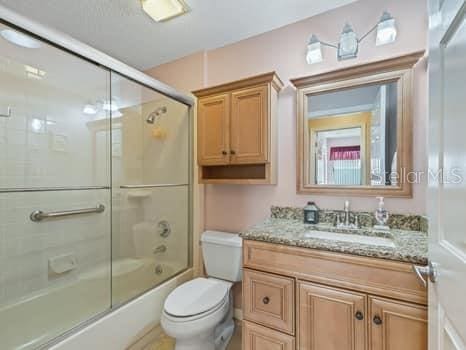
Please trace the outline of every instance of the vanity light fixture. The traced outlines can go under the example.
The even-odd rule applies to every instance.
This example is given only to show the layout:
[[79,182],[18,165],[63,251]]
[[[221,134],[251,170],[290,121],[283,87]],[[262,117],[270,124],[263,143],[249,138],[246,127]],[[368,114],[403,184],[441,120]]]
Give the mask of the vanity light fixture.
[[358,39],[356,34],[350,25],[346,23],[341,34],[340,39],[338,46],[337,54],[338,60],[342,60],[349,59],[357,57],[358,49]]
[[389,13],[385,11],[382,16],[377,26],[376,46],[379,46],[391,43],[396,40],[397,32],[395,20]]
[[310,39],[308,44],[308,48],[306,58],[308,64],[318,63],[322,61],[322,54],[321,43],[316,36],[317,35],[312,35]]
[[346,23],[340,36],[338,45],[320,41],[315,34],[312,35],[309,41],[307,49],[306,59],[309,64],[320,63],[323,59],[322,50],[322,46],[326,46],[334,48],[337,50],[337,57],[339,61],[347,59],[356,58],[358,53],[360,43],[370,34],[374,31],[377,30],[376,41],[376,46],[379,46],[391,43],[395,41],[397,36],[397,32],[395,20],[387,11],[385,11],[377,24],[373,27],[365,34],[359,38],[350,25]]
[[27,35],[12,29],[5,29],[0,32],[0,33],[3,38],[11,43],[24,48],[35,49],[40,48],[42,44],[38,41]]
[[182,0],[141,0],[142,8],[151,18],[158,22],[166,21],[173,18],[184,14],[188,12],[189,8],[186,3]]

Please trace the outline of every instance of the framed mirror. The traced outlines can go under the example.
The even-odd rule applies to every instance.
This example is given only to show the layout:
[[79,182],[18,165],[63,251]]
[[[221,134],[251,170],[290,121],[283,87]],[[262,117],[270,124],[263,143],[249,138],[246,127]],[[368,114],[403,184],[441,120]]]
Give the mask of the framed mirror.
[[412,170],[412,119],[411,121],[413,67],[424,53],[420,52],[414,54],[317,75],[291,80],[297,88],[297,193],[305,193],[347,195],[381,195],[389,197],[412,197],[412,191],[407,176]]

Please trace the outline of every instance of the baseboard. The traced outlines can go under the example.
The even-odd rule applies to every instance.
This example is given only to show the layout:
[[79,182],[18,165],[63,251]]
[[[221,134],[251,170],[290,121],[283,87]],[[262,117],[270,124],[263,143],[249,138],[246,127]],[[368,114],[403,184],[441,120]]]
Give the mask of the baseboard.
[[239,321],[242,321],[243,319],[243,314],[242,309],[238,308],[234,308],[234,318]]

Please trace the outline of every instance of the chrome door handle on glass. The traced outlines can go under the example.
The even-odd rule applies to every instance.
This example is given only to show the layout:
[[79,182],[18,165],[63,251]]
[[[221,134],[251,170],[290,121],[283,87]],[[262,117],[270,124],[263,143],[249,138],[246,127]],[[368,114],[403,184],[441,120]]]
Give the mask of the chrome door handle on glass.
[[433,283],[437,282],[438,274],[436,264],[432,262],[428,262],[430,263],[426,266],[423,266],[413,265],[413,269],[421,283],[422,283],[424,287],[427,287],[427,278]]
[[45,212],[38,210],[31,212],[30,217],[31,221],[35,222],[39,222],[45,219],[57,218],[60,217],[77,215],[93,213],[100,213],[104,212],[106,206],[100,204],[94,208],[90,208],[71,210],[52,212]]

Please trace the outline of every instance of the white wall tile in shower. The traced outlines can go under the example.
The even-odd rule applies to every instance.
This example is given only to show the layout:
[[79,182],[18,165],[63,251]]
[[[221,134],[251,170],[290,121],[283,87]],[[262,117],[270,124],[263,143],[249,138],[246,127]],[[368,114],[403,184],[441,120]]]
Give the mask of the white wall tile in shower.
[[[0,193],[0,267],[0,308],[5,305],[42,292],[49,288],[68,284],[79,279],[80,275],[98,267],[106,266],[108,273],[99,277],[109,280],[110,262],[110,219],[109,190],[91,190],[83,191],[34,192],[28,193]],[[106,206],[104,213],[65,217],[38,222],[32,222],[28,216],[35,210],[50,211],[59,211],[73,209],[94,207],[100,203]],[[57,276],[49,276],[48,259],[65,254],[74,254],[77,259],[78,266],[76,270]]]

